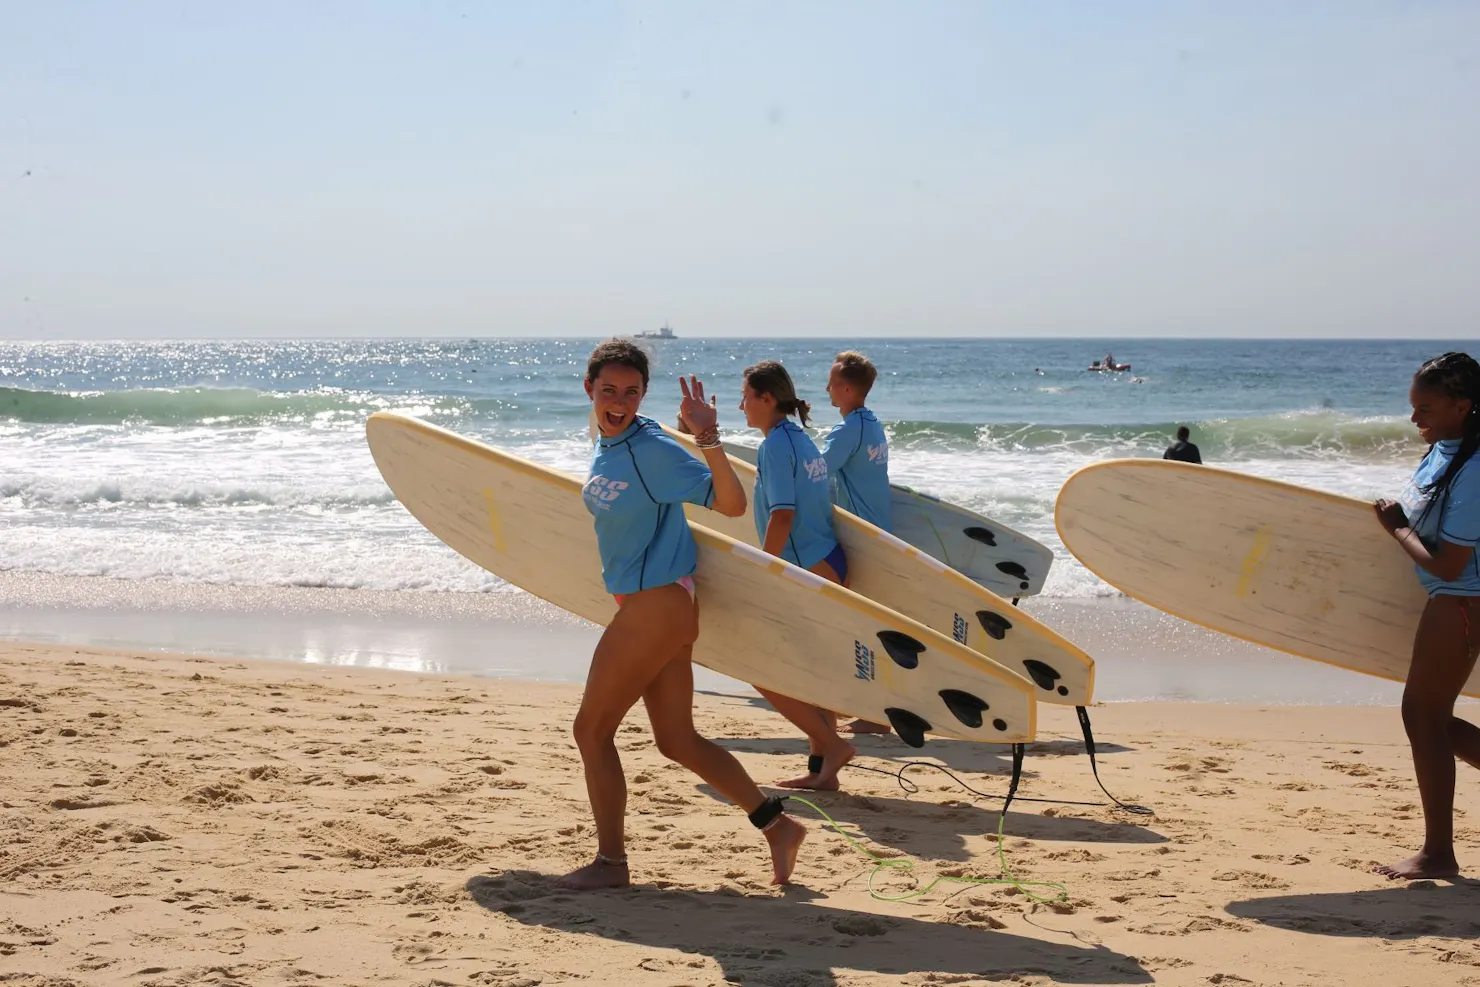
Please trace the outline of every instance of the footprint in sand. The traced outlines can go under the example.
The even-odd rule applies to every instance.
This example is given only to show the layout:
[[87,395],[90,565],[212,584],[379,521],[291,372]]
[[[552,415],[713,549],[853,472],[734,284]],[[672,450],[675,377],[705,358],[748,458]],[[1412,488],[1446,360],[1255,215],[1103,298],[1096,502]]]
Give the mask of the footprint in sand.
[[124,801],[115,799],[106,799],[84,796],[79,798],[61,798],[52,800],[49,804],[52,808],[73,811],[93,809],[126,804]]
[[835,931],[845,935],[857,937],[872,937],[886,935],[894,924],[882,917],[858,913],[835,917],[830,924]]
[[1366,777],[1376,773],[1381,773],[1384,769],[1371,767],[1363,764],[1332,761],[1322,763],[1325,768],[1354,777]]
[[392,955],[396,958],[409,965],[415,965],[429,961],[445,950],[423,943],[396,944],[392,949]]
[[1257,872],[1241,870],[1233,870],[1219,873],[1212,876],[1212,880],[1216,881],[1236,883],[1243,887],[1262,890],[1281,889],[1286,889],[1290,887],[1289,883],[1270,875]]
[[212,808],[221,808],[225,806],[256,801],[250,795],[240,790],[240,786],[234,782],[224,780],[199,787],[185,795],[183,801],[188,803],[202,805]]
[[989,911],[981,908],[967,908],[951,914],[947,920],[952,924],[968,928],[998,930],[1006,928],[1006,923],[992,915]]
[[506,967],[475,972],[468,977],[472,984],[490,987],[539,987],[543,982],[542,977],[521,973],[517,967]]

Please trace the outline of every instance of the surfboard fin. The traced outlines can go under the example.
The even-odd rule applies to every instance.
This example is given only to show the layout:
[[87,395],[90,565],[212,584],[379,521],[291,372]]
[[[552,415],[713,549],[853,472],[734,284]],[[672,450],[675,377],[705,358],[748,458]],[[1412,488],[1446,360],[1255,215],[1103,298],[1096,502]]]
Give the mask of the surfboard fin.
[[878,632],[878,637],[886,651],[898,666],[907,669],[916,669],[919,664],[919,657],[926,649],[922,643],[906,634],[891,630]]
[[963,533],[966,537],[993,547],[997,545],[995,534],[988,529],[978,526],[963,528]]
[[[1041,688],[1048,691],[1055,691],[1057,682],[1061,677],[1055,668],[1041,661],[1034,659],[1027,659],[1023,663],[1026,670],[1033,681]],[[1067,689],[1063,688],[1061,694],[1067,694]]]
[[1028,574],[1023,566],[1019,563],[1011,561],[1004,561],[996,564],[997,569],[1007,575],[1019,580],[1021,584],[1020,588],[1026,590],[1030,584]]
[[976,615],[984,631],[992,638],[996,640],[1003,640],[1013,625],[1008,619],[992,611],[980,610]]
[[980,728],[983,723],[982,713],[989,708],[989,704],[975,695],[961,690],[948,689],[940,691],[939,695],[953,715],[964,725],[972,729]]
[[931,724],[912,712],[899,708],[889,707],[885,712],[897,736],[909,746],[917,748],[923,747],[925,742],[925,733],[931,729]]

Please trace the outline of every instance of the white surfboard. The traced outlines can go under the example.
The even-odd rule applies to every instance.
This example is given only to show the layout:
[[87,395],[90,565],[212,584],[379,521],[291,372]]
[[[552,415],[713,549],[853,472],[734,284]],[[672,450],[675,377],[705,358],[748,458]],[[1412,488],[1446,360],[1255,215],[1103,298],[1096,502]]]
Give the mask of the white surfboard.
[[[850,589],[941,632],[1034,681],[1039,701],[1085,706],[1093,700],[1094,662],[1085,652],[1009,602],[920,549],[835,506],[834,527],[848,561]],[[689,508],[690,518],[751,546],[761,545],[751,513],[732,519],[696,508]],[[752,503],[757,472],[752,464],[731,454],[731,462]],[[701,456],[691,437],[671,429],[667,431],[695,455]]]
[[[1053,561],[1053,550],[1001,523],[931,495],[891,483],[891,499],[893,534],[1003,597],[1015,598],[1040,594]],[[727,441],[724,448],[732,456],[754,466],[757,448]]]
[[[1380,527],[1371,503],[1218,468],[1158,460],[1138,459],[1097,463],[1072,474],[1057,497],[1056,520],[1063,543],[1090,571],[1121,591],[1166,612],[1217,631],[1295,655],[1395,681],[1406,679],[1417,624],[1426,600],[1408,556]],[[1479,668],[1463,692],[1480,697]]]
[[[698,550],[697,592],[701,628],[693,659],[717,672],[852,716],[891,723],[904,741],[919,747],[925,733],[984,742],[1014,742],[1033,738],[1036,713],[1032,683],[952,640],[841,587],[698,525],[692,526]],[[578,479],[407,416],[378,412],[367,421],[367,438],[378,468],[401,503],[431,532],[456,551],[514,585],[597,624],[608,624],[617,608],[603,586],[595,534]]]

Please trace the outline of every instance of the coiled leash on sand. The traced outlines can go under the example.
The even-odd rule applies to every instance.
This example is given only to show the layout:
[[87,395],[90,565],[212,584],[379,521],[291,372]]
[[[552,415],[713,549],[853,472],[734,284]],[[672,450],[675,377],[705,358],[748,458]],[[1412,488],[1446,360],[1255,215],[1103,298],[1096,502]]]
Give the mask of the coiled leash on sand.
[[[1025,881],[1014,876],[1008,867],[1003,847],[1006,815],[1020,782],[1025,746],[1019,743],[1013,745],[1013,776],[999,818],[997,834],[997,854],[1002,876],[995,878],[972,878],[938,874],[928,885],[900,894],[892,895],[882,893],[875,888],[875,880],[886,870],[911,872],[915,863],[909,858],[886,858],[873,853],[863,846],[823,809],[810,801],[795,795],[778,797],[799,802],[815,811],[845,840],[873,863],[866,888],[872,899],[896,903],[922,897],[944,882],[981,886],[998,885],[1015,887],[1033,901],[1042,902],[1067,901],[1068,890],[1062,883]],[[1033,888],[1056,889],[1057,894],[1046,896],[1033,892]]]
[[[907,761],[894,771],[853,764],[844,767],[892,776],[906,794],[916,794],[920,787],[904,776],[912,768],[928,768],[944,773],[963,789],[976,797],[1003,800],[997,831],[997,856],[1002,876],[995,878],[973,878],[939,875],[924,887],[896,895],[883,894],[874,888],[875,881],[883,871],[911,872],[914,862],[908,858],[884,858],[870,851],[862,845],[823,809],[807,799],[795,795],[775,796],[778,813],[781,801],[789,799],[808,806],[851,845],[873,863],[866,886],[870,897],[880,901],[897,902],[922,897],[944,882],[972,885],[997,885],[1017,888],[1032,901],[1045,903],[1068,900],[1067,888],[1062,883],[1025,881],[1012,874],[1005,857],[1005,822],[1009,807],[1014,800],[1065,805],[1101,807],[1112,805],[1120,810],[1143,815],[1154,815],[1153,810],[1143,805],[1124,803],[1107,790],[1098,773],[1095,745],[1087,709],[1076,706],[1095,781],[1111,803],[1028,797],[1018,795],[1026,749],[1024,742],[1012,744],[1012,773],[1007,793],[1003,796],[981,791],[967,784],[951,770],[941,765],[924,761]],[[813,755],[809,759],[809,771],[815,773],[822,769],[821,756]],[[1047,896],[1035,893],[1034,888],[1055,889],[1058,894]]]

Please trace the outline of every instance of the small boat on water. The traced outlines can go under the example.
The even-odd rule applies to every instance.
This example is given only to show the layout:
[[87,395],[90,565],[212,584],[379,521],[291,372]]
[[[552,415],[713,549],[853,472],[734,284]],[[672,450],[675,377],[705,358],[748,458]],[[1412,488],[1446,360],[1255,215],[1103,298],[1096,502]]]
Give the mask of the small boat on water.
[[634,338],[643,339],[675,339],[676,336],[671,328],[666,323],[658,330],[640,332],[635,334]]
[[1108,364],[1100,362],[1095,362],[1085,369],[1089,371],[1098,372],[1123,372],[1131,370],[1131,364],[1127,363],[1123,364],[1114,363]]

